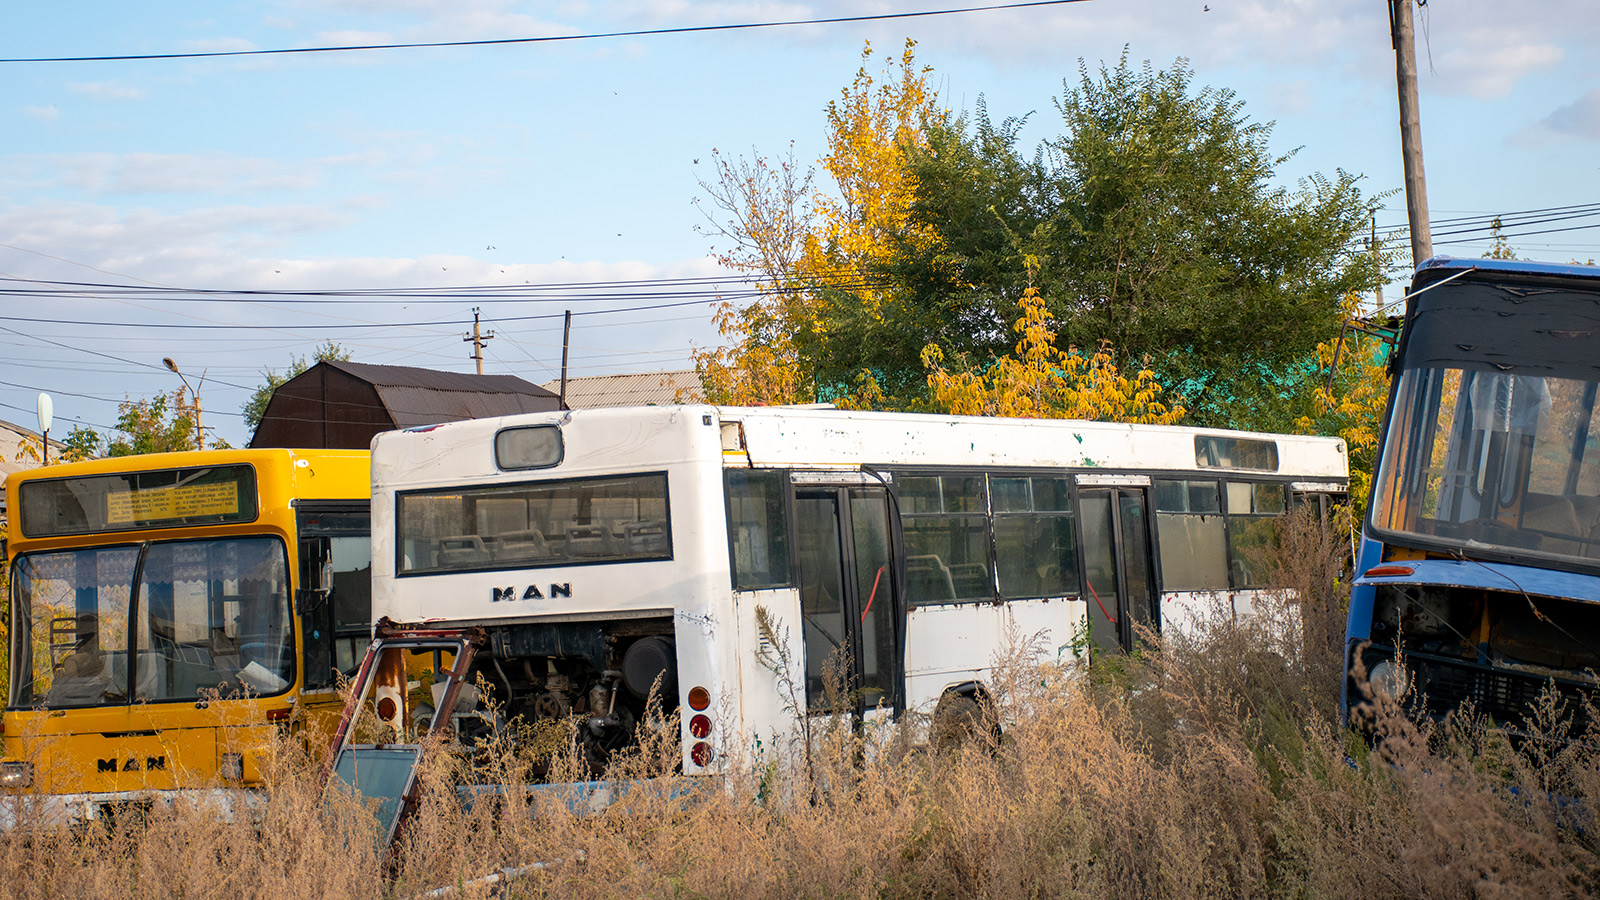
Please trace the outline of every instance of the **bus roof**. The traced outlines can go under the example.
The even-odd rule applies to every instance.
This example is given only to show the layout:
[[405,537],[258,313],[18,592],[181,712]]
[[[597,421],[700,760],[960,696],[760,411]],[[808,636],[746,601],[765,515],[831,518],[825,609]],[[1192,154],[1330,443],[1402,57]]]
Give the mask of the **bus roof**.
[[185,451],[112,457],[51,465],[12,473],[4,479],[8,505],[13,503],[19,485],[33,480],[63,478],[246,463],[259,469],[279,468],[297,475],[295,462],[303,459],[314,473],[319,462],[337,471],[326,472],[334,478],[295,478],[295,496],[310,499],[351,499],[367,496],[370,473],[370,452],[365,450],[293,449],[230,449]]
[[1595,278],[1600,278],[1600,266],[1572,263],[1565,264],[1524,260],[1505,260],[1485,258],[1464,258],[1445,256],[1436,256],[1425,261],[1416,268],[1415,278],[1420,279],[1428,274],[1430,280],[1437,280],[1432,276],[1442,273],[1475,270],[1494,273]]
[[[387,485],[449,482],[460,477],[507,477],[496,469],[490,447],[500,429],[532,425],[560,425],[566,436],[565,460],[543,472],[596,471],[714,454],[730,464],[805,468],[863,464],[901,466],[972,466],[1120,470],[1200,470],[1224,474],[1231,469],[1344,480],[1348,473],[1347,449],[1338,438],[1092,421],[1002,418],[790,407],[689,406],[627,407],[530,414],[457,422],[378,435],[374,443],[376,481]],[[1269,467],[1210,465],[1197,461],[1203,439],[1213,438],[1242,447],[1253,442],[1282,448],[1281,462]],[[691,451],[686,435],[700,431],[701,422],[738,428],[740,445],[731,456],[714,431],[706,436],[711,446]],[[667,438],[675,430],[685,438]]]

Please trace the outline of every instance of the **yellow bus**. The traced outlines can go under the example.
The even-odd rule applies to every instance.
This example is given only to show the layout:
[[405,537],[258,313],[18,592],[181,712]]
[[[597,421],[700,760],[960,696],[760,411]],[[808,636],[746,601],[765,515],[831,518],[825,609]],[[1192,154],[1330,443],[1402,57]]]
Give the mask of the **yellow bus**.
[[13,796],[46,796],[70,818],[95,817],[104,807],[176,789],[248,787],[260,782],[260,755],[274,728],[337,716],[336,678],[357,666],[370,634],[369,453],[365,451],[262,449],[167,453],[54,465],[7,478],[10,666],[0,759],[0,787]]

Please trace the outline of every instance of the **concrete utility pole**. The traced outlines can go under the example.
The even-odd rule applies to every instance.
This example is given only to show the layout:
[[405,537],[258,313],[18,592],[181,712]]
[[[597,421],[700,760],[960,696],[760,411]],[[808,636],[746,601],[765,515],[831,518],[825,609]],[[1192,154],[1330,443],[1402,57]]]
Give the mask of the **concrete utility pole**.
[[[1417,91],[1412,0],[1386,0],[1389,6],[1392,41],[1395,51],[1405,189],[1414,266],[1433,256],[1426,191]],[[1425,5],[1426,0],[1415,0],[1420,5]]]
[[476,374],[483,375],[483,364],[482,351],[483,343],[494,337],[494,332],[480,333],[479,322],[479,308],[473,307],[473,313],[474,317],[472,334],[463,338],[464,342],[474,343],[474,350],[470,357],[476,361]]

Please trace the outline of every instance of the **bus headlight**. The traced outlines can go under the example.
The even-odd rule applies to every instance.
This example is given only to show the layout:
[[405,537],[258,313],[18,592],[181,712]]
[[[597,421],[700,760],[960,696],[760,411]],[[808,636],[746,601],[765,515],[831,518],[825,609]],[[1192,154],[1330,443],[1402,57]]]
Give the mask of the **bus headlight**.
[[1403,699],[1409,691],[1409,674],[1400,666],[1389,659],[1384,659],[1373,666],[1369,674],[1369,682],[1374,691],[1383,693],[1396,700]]
[[13,789],[30,787],[33,783],[34,774],[32,763],[24,761],[9,761],[0,763],[0,788]]

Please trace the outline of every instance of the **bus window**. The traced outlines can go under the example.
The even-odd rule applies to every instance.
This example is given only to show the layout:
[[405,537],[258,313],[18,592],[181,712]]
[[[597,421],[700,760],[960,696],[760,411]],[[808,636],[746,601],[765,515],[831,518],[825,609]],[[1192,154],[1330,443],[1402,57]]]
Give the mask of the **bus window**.
[[791,585],[787,521],[785,512],[786,478],[780,470],[729,470],[726,475],[727,514],[732,576],[735,589],[750,590]]
[[1236,589],[1268,587],[1270,562],[1266,557],[1276,541],[1276,522],[1287,510],[1286,486],[1280,483],[1227,482],[1226,496],[1228,505],[1228,542],[1232,587]]
[[899,489],[907,569],[907,595],[911,605],[995,599],[995,584],[989,568],[989,539],[983,476],[979,475],[905,476]]
[[[306,688],[328,687],[335,683],[337,671],[352,675],[371,637],[371,560],[370,513],[365,509],[321,508],[314,504],[302,504],[298,509],[298,529],[301,540],[301,589],[300,609]],[[326,560],[330,565],[332,580],[327,596],[308,590],[316,585],[318,571]]]
[[542,567],[581,562],[671,559],[672,555],[666,474],[649,474],[413,492],[397,495],[397,571],[401,574]]
[[136,700],[154,702],[200,698],[213,691],[221,696],[244,692],[254,695],[280,694],[294,681],[293,637],[290,625],[286,559],[281,541],[265,537],[156,544],[148,546],[143,564],[136,612],[137,668],[135,679]]
[[1201,591],[1226,590],[1229,585],[1226,535],[1217,481],[1154,480],[1153,491],[1156,509],[1155,520],[1159,547],[1162,585],[1165,591]]
[[119,547],[28,554],[18,559],[14,571],[14,587],[22,639],[13,641],[14,673],[29,673],[29,678],[13,678],[10,701],[11,708],[91,706],[126,702],[127,686],[128,608],[139,549],[136,545]]
[[1070,481],[1063,477],[1010,477],[994,476],[990,479],[994,520],[996,565],[1000,595],[1003,599],[1076,596],[1079,592],[1076,528],[1071,511]]

